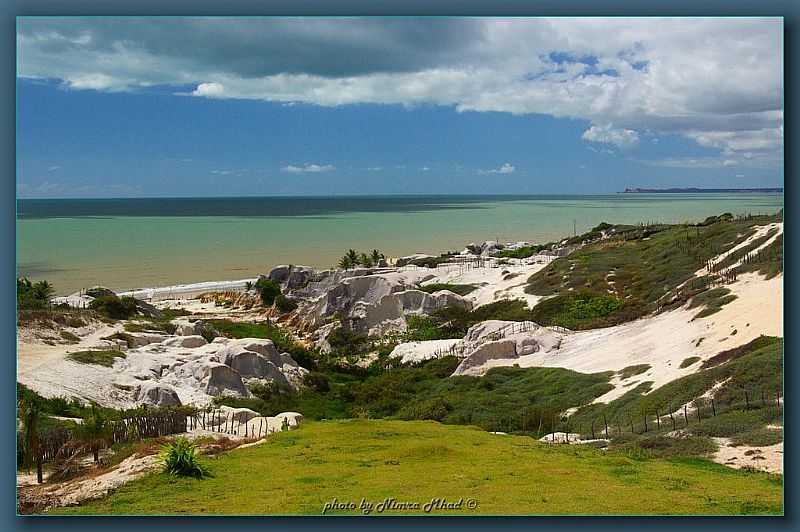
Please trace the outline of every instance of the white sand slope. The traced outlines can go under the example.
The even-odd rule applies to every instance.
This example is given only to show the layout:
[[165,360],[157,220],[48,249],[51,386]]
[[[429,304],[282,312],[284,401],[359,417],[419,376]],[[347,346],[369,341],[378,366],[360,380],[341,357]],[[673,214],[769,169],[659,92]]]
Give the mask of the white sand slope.
[[560,367],[586,373],[618,371],[630,365],[649,364],[650,369],[623,382],[616,376],[611,382],[616,388],[599,398],[597,402],[608,402],[620,396],[640,382],[653,381],[653,389],[697,370],[697,363],[681,370],[680,365],[684,359],[696,356],[704,360],[724,350],[740,346],[762,335],[783,336],[782,275],[767,280],[755,273],[739,275],[738,281],[726,286],[738,297],[715,314],[705,318],[693,319],[700,309],[681,308],[614,327],[577,332],[565,336],[560,350],[549,353],[537,353],[514,359],[490,360],[475,373],[483,373],[491,367],[518,364],[522,367]]

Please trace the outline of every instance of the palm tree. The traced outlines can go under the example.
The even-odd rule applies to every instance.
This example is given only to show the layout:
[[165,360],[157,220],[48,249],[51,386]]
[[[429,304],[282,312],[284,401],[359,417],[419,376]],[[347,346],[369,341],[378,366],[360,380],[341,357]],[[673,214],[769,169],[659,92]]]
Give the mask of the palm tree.
[[366,254],[365,253],[361,253],[358,260],[359,264],[369,268],[373,266],[373,263],[370,257]]
[[47,280],[43,280],[38,282],[33,285],[33,290],[36,298],[44,302],[44,303],[48,303],[54,294],[54,289],[52,285]]
[[88,416],[84,417],[82,423],[77,426],[74,435],[84,449],[91,452],[95,463],[99,463],[99,451],[107,447],[111,437],[111,431],[112,427],[109,421],[97,407],[94,403],[91,406],[91,412]]
[[340,260],[338,264],[338,267],[344,270],[347,270],[353,267],[354,265],[349,257],[350,256],[344,255]]
[[39,433],[39,426],[42,416],[42,412],[39,404],[34,397],[28,395],[20,398],[18,406],[18,412],[19,418],[22,424],[22,429],[24,453],[24,464],[29,470],[32,461],[36,461],[37,479],[38,484],[43,482],[42,461],[42,457]]
[[378,249],[373,249],[371,253],[371,259],[374,265],[380,265],[381,262],[384,258],[383,254],[380,253]]
[[349,249],[346,254],[345,256],[349,259],[351,264],[355,265],[359,263],[359,256],[357,252],[353,249]]

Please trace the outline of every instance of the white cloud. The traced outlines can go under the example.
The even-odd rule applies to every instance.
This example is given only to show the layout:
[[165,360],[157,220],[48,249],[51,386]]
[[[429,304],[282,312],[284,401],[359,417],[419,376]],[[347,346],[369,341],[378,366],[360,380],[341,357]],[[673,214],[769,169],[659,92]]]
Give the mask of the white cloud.
[[195,90],[190,93],[190,95],[213,98],[225,97],[225,89],[222,84],[214,82],[208,83],[200,83]]
[[602,126],[593,125],[582,134],[582,139],[594,142],[610,144],[622,149],[626,149],[636,146],[639,142],[639,136],[636,131],[628,129],[614,129],[610,123]]
[[424,166],[420,168],[421,171],[426,172],[430,170],[430,167],[426,166]]
[[510,174],[515,172],[516,168],[515,166],[509,163],[505,163],[498,168],[487,170],[479,170],[478,173],[483,174]]
[[52,172],[60,169],[62,167],[58,165],[53,165],[47,168],[48,173],[49,172]]
[[307,163],[304,165],[288,165],[280,169],[285,172],[298,174],[299,173],[320,173],[333,171],[335,170],[335,166],[328,164],[323,165]]
[[235,98],[332,106],[363,103],[413,105],[426,104],[454,106],[459,112],[502,112],[520,115],[536,113],[587,120],[591,125],[584,135],[587,140],[621,146],[635,146],[639,132],[683,135],[702,145],[729,154],[745,151],[783,158],[783,21],[779,18],[573,18],[401,19],[308,19],[299,24],[292,19],[27,19],[20,22],[18,76],[62,80],[65,88],[108,91],[135,90],[155,85],[192,86],[192,97]]
[[367,167],[366,170],[372,172],[378,172],[383,170],[383,167],[381,166],[375,166],[371,167]]

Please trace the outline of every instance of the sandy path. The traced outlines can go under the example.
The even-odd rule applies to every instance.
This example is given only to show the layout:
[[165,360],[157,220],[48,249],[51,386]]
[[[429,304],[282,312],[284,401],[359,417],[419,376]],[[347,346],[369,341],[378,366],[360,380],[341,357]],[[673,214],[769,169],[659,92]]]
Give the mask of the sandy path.
[[57,361],[63,360],[68,353],[90,349],[107,343],[102,338],[120,330],[122,327],[101,323],[94,331],[82,337],[78,343],[51,345],[37,342],[21,341],[18,335],[17,348],[17,371],[18,377],[29,375]]

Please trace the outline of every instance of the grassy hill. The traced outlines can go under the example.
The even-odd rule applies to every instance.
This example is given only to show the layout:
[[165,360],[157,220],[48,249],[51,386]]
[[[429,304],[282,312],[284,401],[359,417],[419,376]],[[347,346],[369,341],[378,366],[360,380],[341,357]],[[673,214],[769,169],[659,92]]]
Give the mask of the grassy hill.
[[[359,504],[362,498],[377,505],[388,498],[398,503],[418,503],[420,507],[378,512],[374,509],[371,515],[425,514],[425,503],[446,496],[449,503],[464,499],[460,509],[434,509],[431,513],[449,515],[543,514],[782,514],[782,477],[734,470],[701,459],[633,459],[623,454],[573,446],[548,446],[528,437],[495,435],[471,427],[443,425],[429,421],[348,420],[305,423],[299,430],[276,434],[264,444],[206,459],[214,476],[203,480],[170,477],[159,472],[124,486],[108,497],[82,506],[53,511],[62,514],[176,514],[180,515],[283,514],[320,514],[330,501]],[[358,514],[358,508],[325,512],[331,514]],[[467,508],[471,499],[478,507]]]
[[[686,225],[626,226],[602,224],[590,232],[574,239],[588,243],[566,257],[559,258],[529,278],[526,292],[542,296],[555,296],[538,304],[533,310],[531,319],[541,324],[563,326],[574,329],[589,329],[608,326],[632,320],[655,310],[676,295],[683,304],[690,297],[707,289],[709,277],[692,279],[696,271],[705,266],[708,260],[743,242],[753,234],[756,226],[781,221],[780,213],[773,216],[758,216],[735,219],[729,215],[711,217],[702,224]],[[738,272],[757,271],[772,277],[782,270],[782,240],[777,240],[751,261],[738,268]],[[771,237],[771,233],[745,246],[718,266],[728,267]],[[606,238],[600,238],[600,228],[610,232]],[[691,279],[678,295],[675,289]]]

